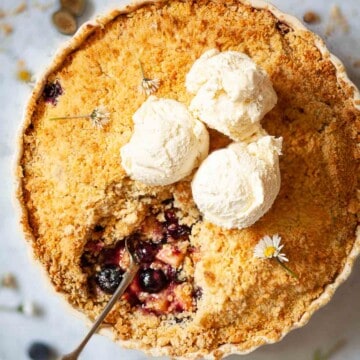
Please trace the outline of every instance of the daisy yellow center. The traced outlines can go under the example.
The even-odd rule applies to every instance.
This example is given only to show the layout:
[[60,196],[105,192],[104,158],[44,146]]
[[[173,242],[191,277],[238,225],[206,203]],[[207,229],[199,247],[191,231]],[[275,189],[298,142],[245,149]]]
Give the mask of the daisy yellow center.
[[276,248],[273,246],[268,246],[264,251],[264,256],[268,258],[269,258],[273,257],[276,251]]

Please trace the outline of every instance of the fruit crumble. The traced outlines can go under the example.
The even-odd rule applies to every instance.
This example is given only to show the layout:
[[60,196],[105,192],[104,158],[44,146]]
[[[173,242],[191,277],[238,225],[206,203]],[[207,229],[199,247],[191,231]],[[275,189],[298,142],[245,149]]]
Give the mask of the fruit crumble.
[[[191,226],[180,224],[176,214],[178,210],[167,205],[167,209],[160,213],[147,217],[138,229],[132,234],[128,236],[134,245],[134,254],[140,265],[140,270],[123,296],[132,306],[137,306],[144,310],[159,314],[190,312],[196,310],[196,290],[193,284],[193,265],[195,248],[190,244]],[[89,240],[81,257],[81,264],[88,277],[88,281],[91,292],[96,298],[98,288],[106,294],[113,294],[120,283],[123,275],[129,266],[129,256],[125,249],[125,239],[115,240],[111,246],[107,246],[101,238],[101,234],[106,228],[97,225],[94,230],[97,240]]]
[[[58,292],[76,309],[92,320],[100,314],[128,266],[123,240],[130,237],[138,244],[137,255],[143,261],[137,277],[107,317],[103,329],[123,346],[142,350],[152,355],[193,360],[203,358],[219,359],[233,353],[246,353],[261,345],[278,341],[294,328],[304,325],[318,308],[328,302],[334,291],[348,275],[360,247],[357,235],[359,204],[357,194],[359,169],[357,140],[360,117],[356,90],[346,77],[343,68],[332,58],[319,38],[305,29],[302,24],[257,0],[255,7],[244,1],[172,0],[116,10],[85,25],[63,51],[59,52],[47,72],[35,86],[27,110],[20,145],[18,164],[18,196],[22,209],[22,223],[35,257]],[[197,58],[207,50],[213,48],[243,52],[268,73],[278,98],[276,106],[262,119],[261,124],[270,135],[283,138],[282,155],[280,159],[281,188],[272,208],[253,225],[244,229],[226,229],[204,221],[195,205],[191,191],[193,173],[176,183],[164,186],[149,186],[129,178],[121,164],[120,149],[128,143],[134,132],[133,115],[148,98],[140,91],[139,59],[143,65],[145,74],[161,81],[156,97],[175,99],[189,107],[193,96],[186,91],[185,78]],[[290,267],[297,277],[290,276],[275,260],[254,258],[254,249],[261,239],[278,233]],[[49,121],[50,118],[89,114],[101,104],[111,113],[111,120],[99,132],[83,120]],[[228,145],[228,138],[210,129],[210,152]]]

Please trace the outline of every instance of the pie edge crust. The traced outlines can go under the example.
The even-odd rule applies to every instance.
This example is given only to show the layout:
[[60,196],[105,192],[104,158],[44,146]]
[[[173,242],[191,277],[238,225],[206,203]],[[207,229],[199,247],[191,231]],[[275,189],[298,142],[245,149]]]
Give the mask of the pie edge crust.
[[[83,24],[72,38],[64,43],[57,51],[48,67],[38,78],[25,108],[17,136],[17,150],[14,161],[14,183],[15,205],[19,221],[28,244],[29,257],[39,269],[51,291],[61,296],[66,307],[76,316],[84,321],[90,326],[92,323],[88,317],[67,302],[65,294],[55,289],[51,282],[45,269],[35,256],[31,242],[35,240],[28,219],[28,215],[26,206],[23,201],[22,184],[22,170],[21,161],[24,153],[23,142],[23,134],[31,122],[32,114],[41,95],[49,75],[58,68],[69,54],[79,48],[82,44],[97,28],[101,28],[118,16],[130,13],[147,4],[162,3],[168,0],[136,0],[122,7],[117,7]],[[327,285],[321,295],[309,305],[308,309],[295,324],[281,333],[275,340],[265,337],[253,338],[259,344],[245,351],[235,344],[224,344],[210,352],[201,351],[176,358],[179,359],[218,359],[232,354],[243,355],[249,354],[259,347],[268,344],[279,342],[291,331],[307,324],[314,312],[324,306],[330,301],[336,290],[350,275],[355,261],[360,254],[360,225],[356,230],[356,238],[353,246],[347,258],[342,271],[336,278],[333,283]],[[308,29],[296,17],[284,13],[274,6],[262,0],[236,0],[240,3],[262,10],[268,10],[280,21],[293,29],[312,33],[315,38],[315,44],[324,59],[329,59],[336,69],[337,80],[342,88],[347,86],[352,90],[354,107],[360,111],[360,92],[348,76],[344,65],[336,56],[330,53],[322,39]],[[130,340],[115,340],[122,348],[139,349],[138,341]],[[161,348],[141,349],[152,356],[162,356],[168,354]],[[97,332],[114,340],[114,333],[105,325]]]

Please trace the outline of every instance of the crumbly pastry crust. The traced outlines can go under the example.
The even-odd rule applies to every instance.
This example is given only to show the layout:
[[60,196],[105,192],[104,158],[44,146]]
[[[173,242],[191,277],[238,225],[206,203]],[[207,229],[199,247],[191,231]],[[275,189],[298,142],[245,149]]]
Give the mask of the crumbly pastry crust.
[[[188,313],[184,321],[175,322],[173,316],[158,316],[131,308],[123,299],[106,320],[113,337],[124,346],[141,349],[153,355],[168,355],[175,358],[220,358],[231,353],[248,353],[260,345],[278,341],[292,329],[304,325],[315,310],[328,302],[338,285],[347,278],[360,248],[360,240],[357,234],[359,204],[357,196],[358,174],[359,96],[339,61],[328,53],[322,41],[293,18],[260,1],[198,1],[143,3],[118,10],[85,25],[55,58],[52,64],[35,87],[28,105],[21,134],[17,169],[18,185],[17,194],[22,210],[22,223],[35,257],[42,265],[55,288],[73,307],[92,319],[100,312],[108,298],[105,294],[95,296],[89,292],[87,278],[80,264],[81,255],[99,221],[106,226],[104,241],[108,244],[131,233],[140,226],[149,210],[159,207],[161,201],[173,195],[183,223],[198,221],[193,228],[190,241],[200,254],[194,264],[193,282],[203,290],[196,311]],[[189,178],[173,186],[149,187],[129,180],[120,165],[119,150],[131,137],[132,115],[145,99],[137,90],[140,78],[137,62],[140,57],[148,76],[162,79],[157,96],[172,98],[189,104],[191,97],[185,90],[184,79],[194,60],[206,50],[214,47],[245,52],[269,72],[279,99],[278,104],[262,122],[268,133],[285,138],[281,161],[282,187],[273,208],[252,227],[242,230],[225,230],[201,221],[190,194]],[[253,259],[253,248],[263,235],[281,234],[291,267],[299,276],[299,281],[289,276],[275,262]],[[75,120],[47,121],[49,117],[89,113],[101,103],[111,111],[111,122],[102,130],[91,129],[89,122]],[[45,102],[42,95],[45,84],[57,80],[64,90],[56,106]],[[226,145],[227,139],[212,131],[211,142],[212,149]]]

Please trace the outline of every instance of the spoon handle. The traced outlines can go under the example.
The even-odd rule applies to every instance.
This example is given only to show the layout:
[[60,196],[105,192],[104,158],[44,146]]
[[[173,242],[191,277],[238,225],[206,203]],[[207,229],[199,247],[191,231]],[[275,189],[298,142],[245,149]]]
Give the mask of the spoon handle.
[[112,296],[108,303],[91,328],[88,333],[79,345],[73,352],[63,356],[58,360],[77,360],[80,354],[92,336],[96,331],[113,307],[117,301],[120,297],[125,291],[134,278],[138,270],[139,266],[136,262],[132,261],[129,268],[124,275],[122,280],[115,292]]

